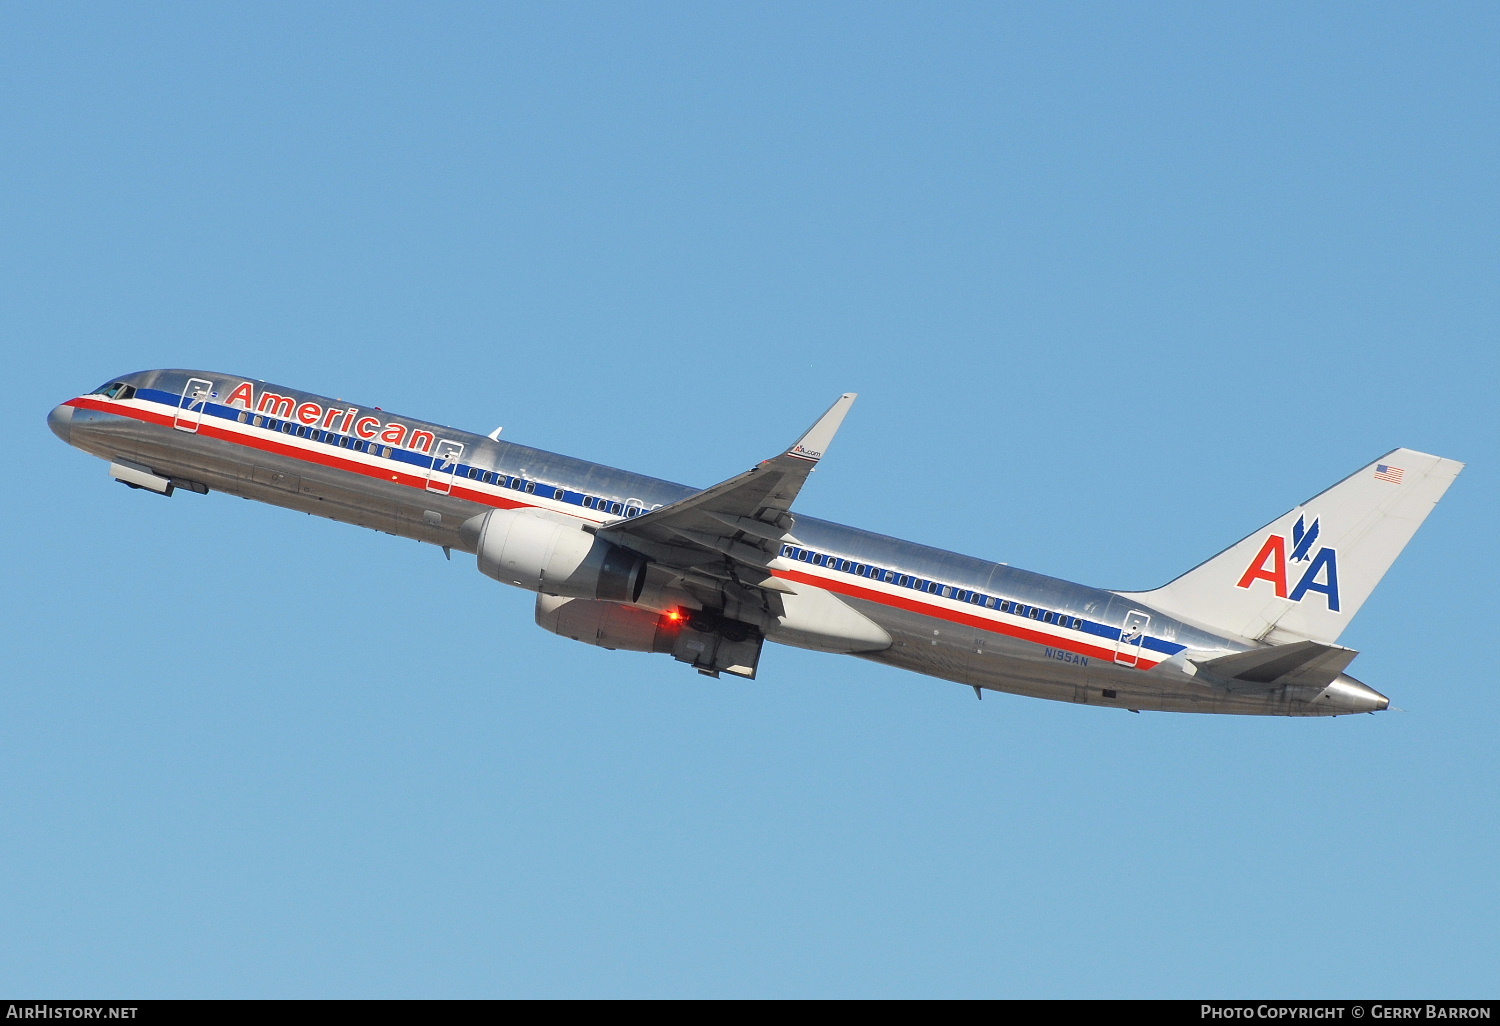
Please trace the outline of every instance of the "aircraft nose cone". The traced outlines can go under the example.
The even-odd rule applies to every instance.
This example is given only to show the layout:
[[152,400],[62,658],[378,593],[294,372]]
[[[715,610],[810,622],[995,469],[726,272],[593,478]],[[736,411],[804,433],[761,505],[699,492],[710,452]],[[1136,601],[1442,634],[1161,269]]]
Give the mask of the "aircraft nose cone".
[[49,428],[64,442],[70,444],[71,427],[74,407],[66,405],[59,405],[49,412],[47,419]]

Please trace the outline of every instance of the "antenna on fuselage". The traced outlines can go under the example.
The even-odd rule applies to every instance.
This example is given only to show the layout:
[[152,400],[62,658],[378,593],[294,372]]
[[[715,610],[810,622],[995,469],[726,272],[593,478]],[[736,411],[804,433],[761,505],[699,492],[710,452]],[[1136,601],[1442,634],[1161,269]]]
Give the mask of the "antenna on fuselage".
[[490,439],[498,442],[503,428],[498,426],[490,432],[486,437]]

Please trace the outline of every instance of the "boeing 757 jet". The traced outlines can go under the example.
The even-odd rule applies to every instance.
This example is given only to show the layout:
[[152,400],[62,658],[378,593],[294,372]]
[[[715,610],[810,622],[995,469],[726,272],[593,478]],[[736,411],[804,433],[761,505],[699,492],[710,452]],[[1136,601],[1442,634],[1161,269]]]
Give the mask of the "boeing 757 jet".
[[795,500],[856,399],[846,393],[786,450],[707,490],[700,490],[520,445],[256,380],[211,372],[165,369],[125,375],[51,410],[48,423],[61,440],[109,462],[109,475],[132,488],[162,495],[216,490],[473,554],[480,573],[536,594],[536,623],[566,637],[603,648],[661,653],[704,674],[755,678],[765,640],[825,652],[849,654],[987,690],[1121,709],[1272,715],[1333,715],[1384,710],[1387,698],[1344,672],[1357,653],[1336,641],[1461,469],[1462,463],[1406,449],[1392,451],[1155,591],[1116,593],[796,514]]

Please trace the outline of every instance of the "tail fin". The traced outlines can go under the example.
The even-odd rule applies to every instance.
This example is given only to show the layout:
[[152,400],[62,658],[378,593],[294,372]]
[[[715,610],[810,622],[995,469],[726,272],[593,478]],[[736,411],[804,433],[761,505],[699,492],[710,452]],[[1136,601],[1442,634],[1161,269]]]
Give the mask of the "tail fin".
[[1462,469],[1463,463],[1405,449],[1396,449],[1161,588],[1130,595],[1165,612],[1211,629],[1279,644],[1308,640],[1329,644],[1335,641]]

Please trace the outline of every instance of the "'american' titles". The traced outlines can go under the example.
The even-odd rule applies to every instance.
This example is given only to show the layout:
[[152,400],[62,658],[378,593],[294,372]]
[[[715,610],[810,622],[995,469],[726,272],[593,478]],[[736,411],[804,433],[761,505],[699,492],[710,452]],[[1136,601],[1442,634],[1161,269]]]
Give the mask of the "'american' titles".
[[252,382],[242,382],[231,391],[225,402],[226,406],[240,406],[247,411],[286,420],[295,420],[306,425],[353,435],[365,439],[378,439],[385,444],[428,454],[436,440],[432,432],[409,428],[397,422],[383,422],[374,416],[360,415],[359,407],[338,408],[324,406],[315,402],[298,402],[292,397],[262,390],[257,402]]

